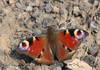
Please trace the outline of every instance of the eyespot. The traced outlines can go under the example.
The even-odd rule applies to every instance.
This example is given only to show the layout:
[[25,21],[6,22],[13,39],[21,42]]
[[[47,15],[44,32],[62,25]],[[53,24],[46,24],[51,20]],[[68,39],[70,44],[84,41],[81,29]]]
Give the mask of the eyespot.
[[79,30],[77,33],[78,36],[82,34],[83,33]]
[[76,29],[74,33],[76,38],[79,39],[81,39],[85,37],[84,31],[82,30]]
[[29,42],[25,40],[21,42],[19,46],[19,50],[22,51],[27,51],[29,47]]

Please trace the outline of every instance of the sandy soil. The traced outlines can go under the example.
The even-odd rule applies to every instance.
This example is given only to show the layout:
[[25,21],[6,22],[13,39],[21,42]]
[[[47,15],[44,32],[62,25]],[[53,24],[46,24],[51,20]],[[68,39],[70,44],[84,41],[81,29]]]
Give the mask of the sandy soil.
[[20,55],[14,51],[14,50],[22,39],[27,39],[25,38],[30,37],[35,34],[35,35],[40,34],[44,31],[46,26],[56,25],[58,30],[69,28],[78,28],[86,30],[89,34],[89,36],[83,41],[79,47],[79,53],[73,57],[74,58],[69,60],[63,61],[67,64],[66,69],[67,70],[100,70],[100,1],[98,0],[0,0],[0,70],[63,70],[61,69],[66,70],[60,65],[49,65],[51,66],[46,65],[36,64],[32,59],[25,55]]

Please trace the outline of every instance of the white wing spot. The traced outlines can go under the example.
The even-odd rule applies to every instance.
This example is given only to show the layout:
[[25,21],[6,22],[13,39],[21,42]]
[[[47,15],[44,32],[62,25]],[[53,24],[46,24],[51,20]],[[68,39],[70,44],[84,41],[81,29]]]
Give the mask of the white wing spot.
[[34,38],[33,36],[33,40],[36,40],[35,36]]

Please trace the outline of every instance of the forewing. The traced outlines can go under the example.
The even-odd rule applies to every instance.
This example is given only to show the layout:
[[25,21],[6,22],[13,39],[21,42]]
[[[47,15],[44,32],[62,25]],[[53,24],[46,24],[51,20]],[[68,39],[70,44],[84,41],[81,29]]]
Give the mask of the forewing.
[[[50,50],[50,48],[46,37],[44,36],[42,37],[33,37],[26,40],[27,41],[29,42],[29,46],[27,50],[23,51],[19,49],[21,48],[17,48],[17,51],[20,53],[28,55],[38,62],[39,63],[48,64],[52,64],[53,63],[53,59],[52,54]],[[20,44],[21,44],[21,43],[20,42]]]
[[[75,37],[75,35],[74,35],[75,33],[74,32],[75,32],[75,29],[73,29],[72,30],[70,29],[69,31],[67,30],[66,31],[60,32],[57,35],[58,36],[57,54],[58,58],[61,62],[62,60],[71,58],[77,52],[75,51],[78,47],[80,45],[81,41],[84,38],[78,39]],[[87,34],[87,32],[85,33],[85,31],[83,31],[84,32],[84,35]],[[85,39],[85,36],[84,36]],[[69,32],[69,31],[71,31]]]

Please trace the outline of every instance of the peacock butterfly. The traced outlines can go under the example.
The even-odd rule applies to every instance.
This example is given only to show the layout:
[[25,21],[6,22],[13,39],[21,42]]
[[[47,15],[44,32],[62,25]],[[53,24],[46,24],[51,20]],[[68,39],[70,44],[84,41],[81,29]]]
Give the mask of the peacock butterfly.
[[56,62],[54,61],[58,61],[58,62],[71,58],[74,54],[76,52],[72,52],[75,51],[77,49],[80,44],[82,40],[88,36],[88,32],[84,31],[86,30],[76,29],[69,29],[63,30],[58,32],[54,31],[54,28],[48,27],[46,34],[42,36],[33,37],[26,40],[23,40],[19,45],[16,50],[21,54],[23,54],[27,55],[31,57],[36,61],[39,63],[46,64],[52,64]]

